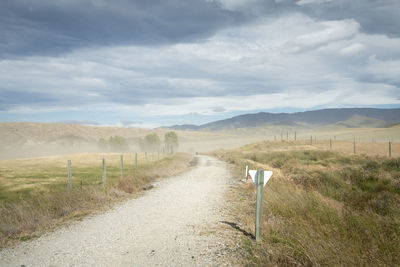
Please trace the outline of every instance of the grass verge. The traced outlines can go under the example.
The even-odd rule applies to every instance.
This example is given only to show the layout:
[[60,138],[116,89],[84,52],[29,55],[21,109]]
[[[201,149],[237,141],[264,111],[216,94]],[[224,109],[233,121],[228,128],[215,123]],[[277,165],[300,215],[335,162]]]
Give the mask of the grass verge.
[[[349,266],[400,266],[400,159],[376,156],[350,155],[323,150],[300,148],[294,143],[286,142],[261,142],[230,151],[219,151],[214,154],[232,164],[233,174],[238,179],[243,177],[246,163],[253,169],[265,169],[274,171],[274,175],[264,189],[263,220],[263,236],[261,242],[256,243],[247,237],[243,237],[243,246],[246,252],[247,265],[260,266],[270,265],[287,266],[299,265],[304,266],[334,265]],[[255,205],[255,186],[251,183],[238,183],[233,201],[235,220],[246,232],[254,233]]]
[[[29,176],[29,168],[22,169],[27,175],[33,186],[23,188],[18,178],[24,179],[23,175],[7,172],[3,169],[3,174],[8,173],[8,182],[15,181],[14,186],[1,184],[0,189],[0,247],[13,244],[17,241],[24,241],[35,237],[45,231],[74,218],[78,218],[132,196],[136,193],[148,188],[148,184],[158,178],[172,176],[189,169],[192,156],[185,154],[176,154],[161,159],[151,164],[142,164],[125,172],[125,177],[121,179],[119,169],[115,166],[111,166],[107,169],[108,181],[106,189],[100,182],[101,168],[95,168],[91,166],[75,167],[75,176],[72,190],[66,190],[65,166],[63,170],[64,177],[60,180],[57,167],[36,166]],[[86,177],[84,185],[77,177]],[[58,182],[43,183],[47,180],[57,180]]]

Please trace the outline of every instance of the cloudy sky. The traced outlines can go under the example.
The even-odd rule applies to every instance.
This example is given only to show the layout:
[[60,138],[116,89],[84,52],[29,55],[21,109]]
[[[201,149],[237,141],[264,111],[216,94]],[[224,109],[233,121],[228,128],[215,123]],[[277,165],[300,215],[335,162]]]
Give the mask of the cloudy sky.
[[39,1],[21,0],[0,0],[0,121],[74,122],[135,127],[145,127],[189,123],[199,124],[240,114],[262,111],[273,112],[290,112],[333,107],[400,107],[400,0],[112,0],[43,0]]

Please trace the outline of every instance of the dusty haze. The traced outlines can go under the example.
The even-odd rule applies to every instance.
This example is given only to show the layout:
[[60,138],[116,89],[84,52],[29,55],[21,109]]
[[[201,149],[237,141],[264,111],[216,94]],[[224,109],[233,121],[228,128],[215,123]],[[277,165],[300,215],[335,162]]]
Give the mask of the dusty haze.
[[[20,122],[16,123],[2,122],[0,126],[0,159],[12,158],[31,157],[88,152],[107,152],[100,149],[98,143],[100,138],[108,139],[112,136],[122,136],[129,142],[129,152],[140,152],[139,139],[150,133],[157,133],[161,140],[162,145],[164,141],[164,135],[169,129],[148,129],[113,127],[90,126],[75,124],[43,123]],[[202,131],[183,131],[175,130],[179,140],[179,151],[191,153],[233,148],[261,140],[294,140],[295,131],[297,140],[308,140],[311,135],[320,140],[327,140],[331,139],[350,141],[354,139],[365,142],[385,142],[389,141],[398,142],[400,138],[400,124],[388,127],[378,128],[344,128],[327,126],[318,128],[283,126],[272,126],[235,129],[231,130],[210,132]]]

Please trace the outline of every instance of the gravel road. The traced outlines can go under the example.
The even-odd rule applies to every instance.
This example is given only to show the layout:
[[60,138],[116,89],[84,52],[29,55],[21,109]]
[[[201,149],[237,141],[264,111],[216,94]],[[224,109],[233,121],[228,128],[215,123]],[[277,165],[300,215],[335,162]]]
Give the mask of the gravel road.
[[0,251],[0,266],[181,266],[214,266],[233,265],[229,260],[233,253],[234,249],[230,247],[227,237],[232,230],[221,222],[226,220],[225,203],[223,196],[228,187],[229,179],[229,173],[224,163],[214,158],[199,155],[199,165],[191,171],[175,177],[158,181],[154,184],[154,188],[138,198],[127,201],[117,205],[111,210],[103,213],[90,216],[81,221],[77,221],[52,233],[47,234],[37,239],[19,244],[15,247]]

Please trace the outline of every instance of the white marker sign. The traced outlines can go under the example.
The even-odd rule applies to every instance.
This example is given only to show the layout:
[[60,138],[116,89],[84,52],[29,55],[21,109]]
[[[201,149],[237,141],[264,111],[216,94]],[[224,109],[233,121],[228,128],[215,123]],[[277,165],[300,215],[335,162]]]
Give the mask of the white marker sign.
[[265,186],[267,182],[268,182],[271,177],[273,173],[272,171],[264,171],[264,186]]
[[[258,180],[257,177],[257,170],[249,170],[249,173],[254,183],[257,185]],[[272,171],[264,171],[264,186],[265,186],[267,182],[268,182],[271,177],[273,173]]]
[[246,165],[246,169],[245,176],[246,180],[248,177],[248,165]]
[[256,176],[257,170],[249,170],[248,172],[250,176],[254,183],[256,183]]

